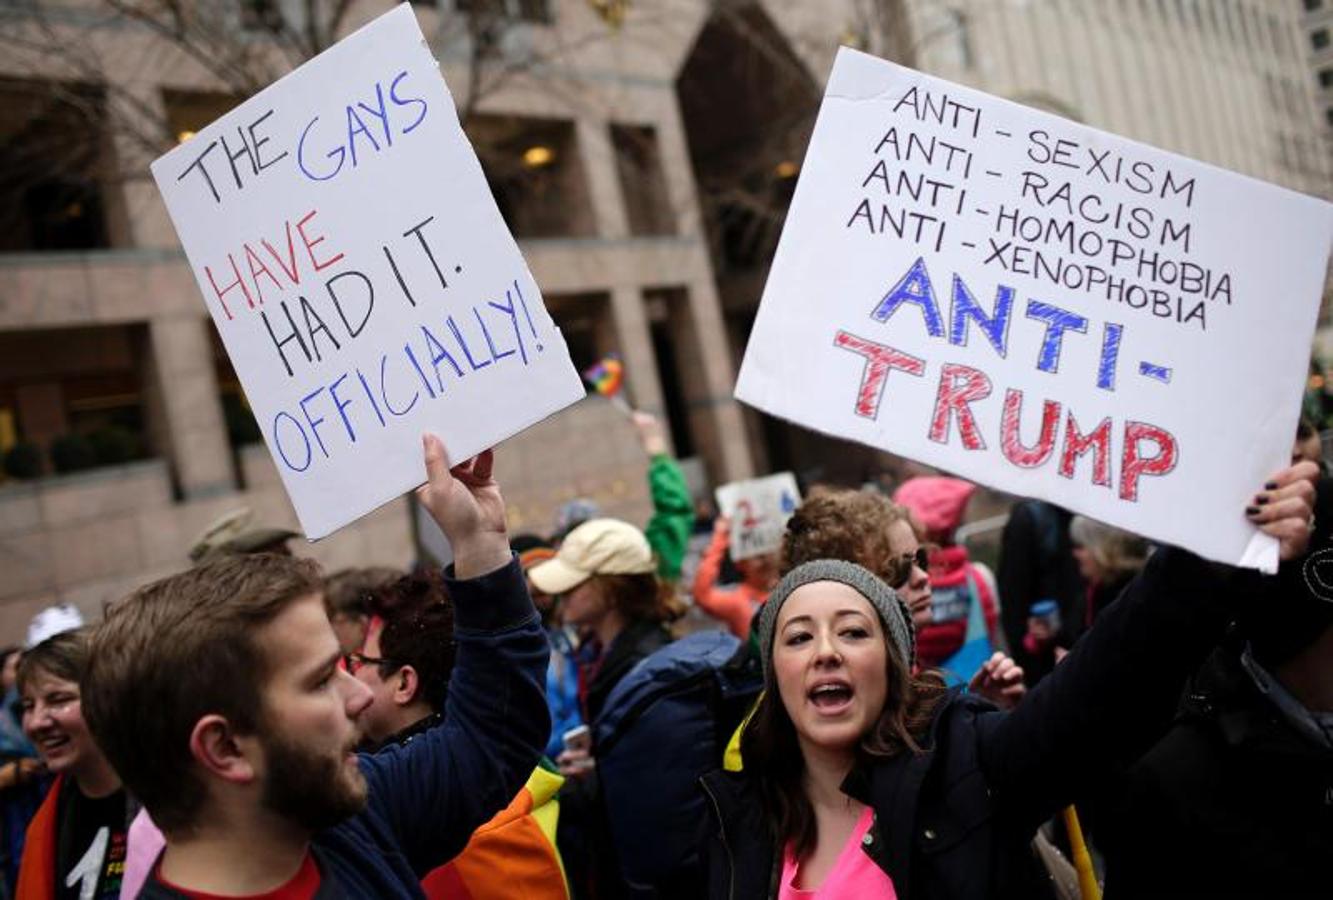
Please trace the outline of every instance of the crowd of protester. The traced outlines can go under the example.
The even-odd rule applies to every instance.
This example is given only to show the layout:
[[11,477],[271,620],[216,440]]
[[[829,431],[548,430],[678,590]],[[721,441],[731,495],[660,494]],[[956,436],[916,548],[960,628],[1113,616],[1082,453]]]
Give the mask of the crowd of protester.
[[930,898],[1330,896],[1321,853],[1333,844],[1333,581],[1316,570],[1333,534],[1333,495],[1318,444],[1299,434],[1292,461],[1236,512],[1280,542],[1277,575],[1212,563],[1034,499],[1012,504],[992,570],[958,535],[977,487],[948,476],[912,477],[891,492],[810,484],[774,552],[732,559],[730,518],[697,521],[695,501],[654,417],[635,413],[654,511],[643,524],[606,517],[587,499],[565,504],[549,534],[509,534],[491,452],[452,467],[438,438],[423,439],[428,479],[417,498],[445,534],[454,558],[446,569],[353,569],[327,574],[290,552],[291,531],[257,528],[244,514],[219,521],[189,549],[194,566],[116,600],[92,626],[67,606],[45,611],[0,665],[0,850],[6,895],[23,898],[402,897],[547,900],[642,898]]

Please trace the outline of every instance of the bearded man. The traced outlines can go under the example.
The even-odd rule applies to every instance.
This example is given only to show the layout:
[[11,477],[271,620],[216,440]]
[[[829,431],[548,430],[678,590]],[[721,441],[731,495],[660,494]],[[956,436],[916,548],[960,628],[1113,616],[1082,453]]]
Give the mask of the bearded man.
[[227,897],[420,897],[420,876],[461,852],[474,830],[508,804],[536,766],[550,726],[542,687],[549,647],[506,537],[504,510],[489,451],[450,471],[439,439],[426,438],[427,483],[418,494],[453,546],[456,562],[444,580],[455,605],[456,658],[444,721],[408,744],[370,756],[355,754],[372,691],[338,663],[343,653],[324,610],[318,566],[309,561],[264,554],[221,559],[145,587],[113,607],[97,633],[83,688],[88,725],[114,767],[166,837],[166,844],[140,896],[154,898]]

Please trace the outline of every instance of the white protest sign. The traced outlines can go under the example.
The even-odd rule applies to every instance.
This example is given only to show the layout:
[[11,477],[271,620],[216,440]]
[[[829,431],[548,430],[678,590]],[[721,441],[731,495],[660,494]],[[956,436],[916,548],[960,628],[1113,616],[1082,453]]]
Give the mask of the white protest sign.
[[739,376],[735,396],[752,406],[817,430],[892,451],[1019,495],[1040,497],[1159,541],[1182,545],[1212,559],[1272,570],[1277,544],[1246,522],[1243,511],[1265,479],[1288,462],[1333,233],[1331,205],[844,49],[837,57]]
[[441,74],[409,5],[402,4],[251,98],[151,166],[196,278],[308,538],[324,536],[425,481],[420,435],[427,430],[440,434],[454,462],[464,460],[586,395],[562,338],[496,206]]
[[719,510],[731,520],[730,552],[733,559],[744,559],[779,550],[787,522],[802,500],[793,473],[784,472],[761,478],[729,483],[716,489],[715,497]]

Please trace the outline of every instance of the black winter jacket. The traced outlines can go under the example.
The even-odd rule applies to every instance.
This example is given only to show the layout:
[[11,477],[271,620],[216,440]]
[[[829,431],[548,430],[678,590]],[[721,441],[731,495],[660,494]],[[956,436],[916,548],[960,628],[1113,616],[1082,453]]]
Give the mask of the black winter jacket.
[[[940,704],[920,755],[902,755],[861,765],[844,784],[845,793],[873,807],[877,819],[864,849],[890,877],[900,900],[1049,897],[1050,889],[1028,847],[1038,825],[1071,801],[1080,785],[1096,778],[1113,764],[1144,752],[1168,727],[1185,681],[1220,639],[1231,611],[1242,602],[1253,602],[1277,580],[1211,564],[1169,547],[1156,554],[1143,573],[1103,615],[1060,666],[1008,714],[981,700],[954,692]],[[715,816],[704,845],[711,897],[745,900],[775,896],[781,851],[764,823],[754,785],[745,775],[714,773],[703,780]]]
[[1117,817],[1116,842],[1107,844],[1107,898],[1273,897],[1309,898],[1333,896],[1333,880],[1326,857],[1333,848],[1333,750],[1298,731],[1262,693],[1241,665],[1239,642],[1229,642],[1216,652],[1194,681],[1171,731],[1129,771]]

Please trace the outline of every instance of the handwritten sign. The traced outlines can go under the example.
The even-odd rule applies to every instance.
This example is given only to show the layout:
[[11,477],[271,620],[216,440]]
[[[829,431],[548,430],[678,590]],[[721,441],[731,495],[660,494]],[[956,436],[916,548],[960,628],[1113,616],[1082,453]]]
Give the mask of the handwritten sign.
[[435,60],[407,3],[400,5],[242,104],[151,166],[199,285],[307,536],[322,537],[425,481],[420,436],[427,429],[440,434],[454,461],[467,458],[585,396],[584,390],[526,264],[499,213]]
[[795,477],[789,471],[761,478],[729,483],[716,489],[715,497],[719,510],[731,520],[730,552],[733,559],[739,560],[778,551],[787,522],[802,501]]
[[1331,205],[844,49],[836,60],[740,374],[735,396],[753,406],[823,432],[899,453],[1016,494],[1040,497],[1160,541],[1182,545],[1212,559],[1272,570],[1277,542],[1260,534],[1242,516],[1256,489],[1288,460],[1333,233]]

